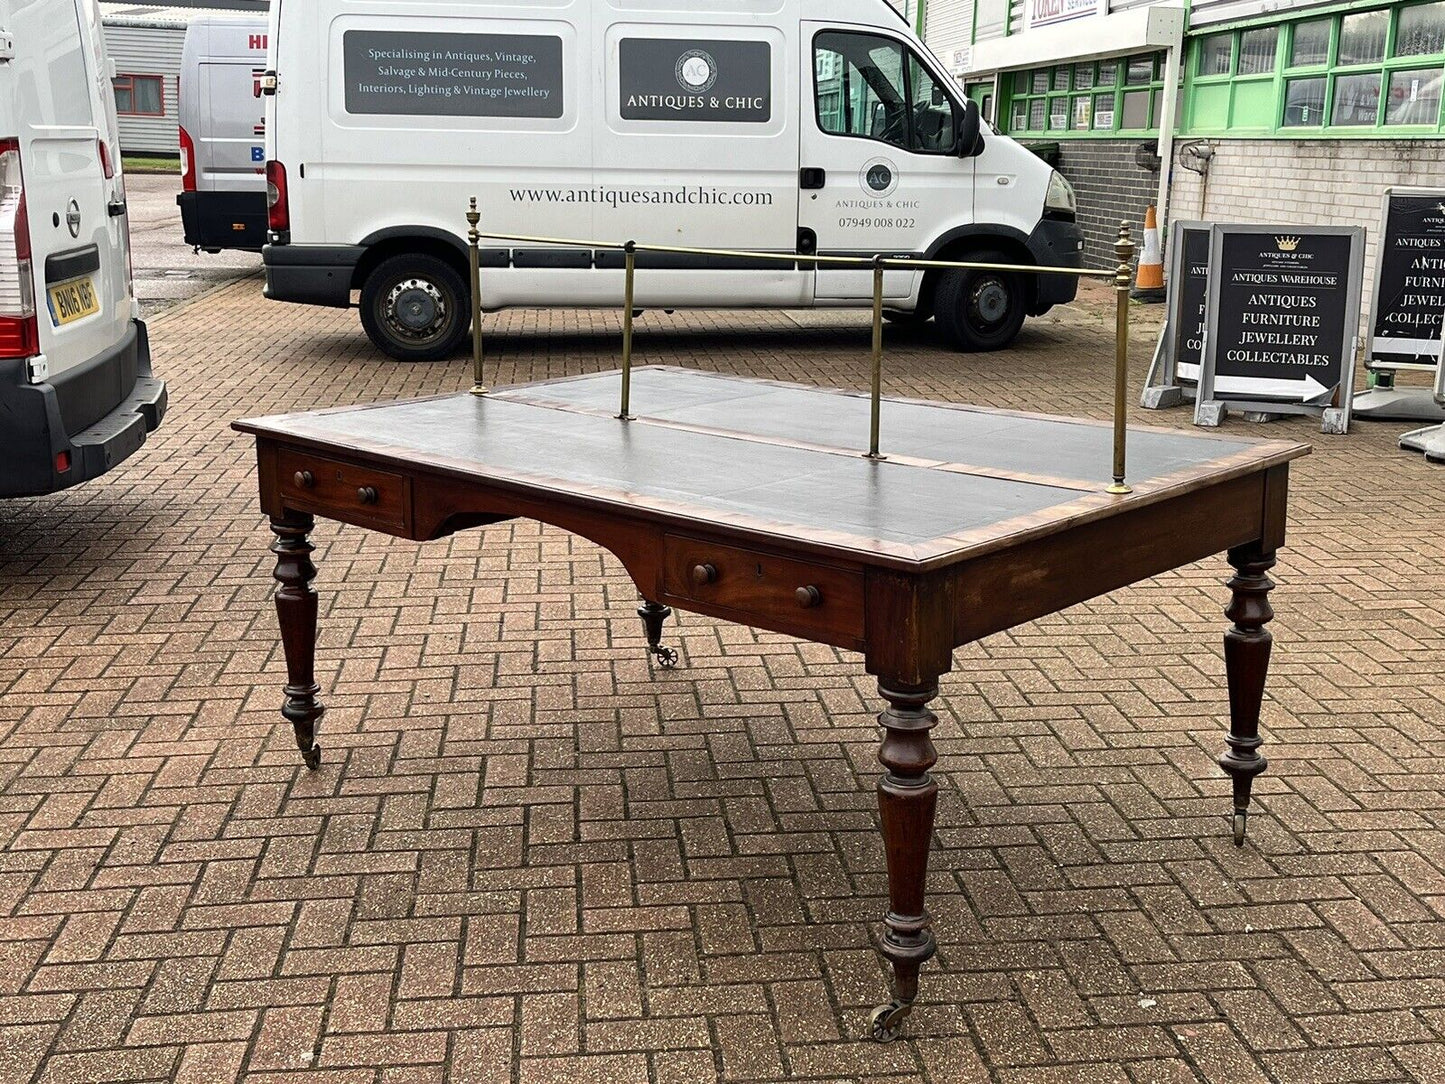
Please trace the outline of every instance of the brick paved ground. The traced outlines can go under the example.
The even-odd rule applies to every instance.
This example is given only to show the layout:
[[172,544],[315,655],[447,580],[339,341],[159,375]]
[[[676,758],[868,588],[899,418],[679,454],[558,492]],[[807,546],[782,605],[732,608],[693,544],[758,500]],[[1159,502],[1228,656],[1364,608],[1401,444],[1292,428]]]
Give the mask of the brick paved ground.
[[[631,585],[615,561],[588,544],[527,522],[422,547],[328,524],[319,528],[326,767],[307,774],[277,713],[282,676],[248,444],[225,427],[235,416],[464,388],[465,364],[402,366],[377,359],[347,313],[270,306],[244,281],[155,321],[155,354],[173,392],[170,420],[146,450],[101,486],[0,509],[0,1081],[368,1082],[727,1081],[1305,1082],[1445,1080],[1445,689],[1445,473],[1393,448],[1401,425],[1368,425],[1301,464],[1281,582],[1265,776],[1247,850],[1230,845],[1221,773],[1223,562],[1212,560],[960,651],[940,704],[941,806],[930,891],[941,946],[908,1040],[884,1047],[858,1039],[886,980],[872,946],[885,888],[872,793],[875,698],[856,657],[690,616],[678,632],[685,669],[649,673]],[[913,333],[891,331],[890,392],[1103,415],[1108,399],[1106,317],[1097,308],[1031,324],[1016,351],[959,359]],[[867,334],[856,315],[647,315],[639,327],[645,359],[862,387]],[[492,347],[505,383],[611,367],[617,335],[610,316],[523,313],[501,317]],[[1308,424],[1288,422],[1272,431],[1312,439]]]

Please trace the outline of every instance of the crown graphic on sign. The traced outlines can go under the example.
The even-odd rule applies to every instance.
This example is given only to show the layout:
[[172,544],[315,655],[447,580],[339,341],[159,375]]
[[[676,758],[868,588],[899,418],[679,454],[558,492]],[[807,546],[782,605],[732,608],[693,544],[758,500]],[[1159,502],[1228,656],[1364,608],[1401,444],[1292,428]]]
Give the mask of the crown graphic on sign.
[[1277,236],[1275,240],[1279,250],[1283,252],[1295,252],[1301,242],[1302,238],[1295,236]]

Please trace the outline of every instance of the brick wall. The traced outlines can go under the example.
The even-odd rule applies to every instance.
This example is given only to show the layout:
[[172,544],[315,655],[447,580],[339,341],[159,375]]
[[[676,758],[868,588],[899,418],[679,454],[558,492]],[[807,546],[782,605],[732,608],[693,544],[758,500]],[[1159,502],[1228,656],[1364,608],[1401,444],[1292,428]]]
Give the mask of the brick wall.
[[1369,310],[1383,190],[1392,185],[1445,186],[1445,141],[1393,140],[1209,140],[1215,151],[1205,191],[1197,174],[1176,167],[1172,180],[1170,218],[1285,225],[1359,225],[1367,229],[1363,317]]
[[1114,261],[1114,246],[1121,221],[1128,220],[1132,225],[1136,242],[1141,241],[1145,210],[1157,200],[1158,173],[1140,167],[1135,160],[1136,149],[1146,140],[1084,140],[1060,141],[1061,156],[1058,168],[1074,186],[1079,199],[1079,222],[1086,239],[1085,261],[1092,266],[1110,266]]

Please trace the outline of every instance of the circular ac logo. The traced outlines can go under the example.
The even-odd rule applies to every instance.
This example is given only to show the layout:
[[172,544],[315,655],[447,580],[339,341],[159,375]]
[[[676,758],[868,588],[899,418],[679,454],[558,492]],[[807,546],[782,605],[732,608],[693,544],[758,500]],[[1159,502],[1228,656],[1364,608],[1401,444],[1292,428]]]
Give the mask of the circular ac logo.
[[718,77],[717,63],[709,53],[701,50],[689,50],[680,57],[676,66],[676,75],[678,83],[683,90],[696,94],[705,93],[715,85]]
[[899,179],[897,168],[891,161],[883,158],[875,158],[864,165],[860,175],[860,181],[865,192],[876,198],[887,198],[897,189]]
[[73,238],[79,238],[82,220],[80,207],[76,199],[71,199],[66,209],[66,221],[67,227]]

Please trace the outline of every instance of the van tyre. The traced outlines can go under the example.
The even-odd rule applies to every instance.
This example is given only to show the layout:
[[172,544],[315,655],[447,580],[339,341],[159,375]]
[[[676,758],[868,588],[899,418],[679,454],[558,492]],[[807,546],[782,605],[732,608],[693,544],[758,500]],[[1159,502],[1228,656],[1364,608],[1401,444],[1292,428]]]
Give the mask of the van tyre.
[[376,267],[366,279],[361,291],[361,320],[369,339],[384,353],[397,360],[418,362],[442,360],[454,354],[469,330],[469,293],[460,275],[447,263],[433,256],[414,254],[389,257]]
[[[945,341],[961,352],[990,352],[1006,348],[1021,330],[1026,314],[1026,290],[1024,276],[1011,272],[955,269],[947,272],[940,278],[935,299],[935,318]],[[1014,263],[1001,252],[988,250],[969,253],[962,257],[962,262],[995,263]]]

